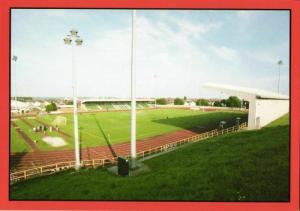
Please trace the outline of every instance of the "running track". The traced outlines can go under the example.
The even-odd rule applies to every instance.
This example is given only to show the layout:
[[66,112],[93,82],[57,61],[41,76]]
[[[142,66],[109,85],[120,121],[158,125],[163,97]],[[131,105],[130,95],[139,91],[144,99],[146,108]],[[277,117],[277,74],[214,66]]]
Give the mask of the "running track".
[[14,127],[19,134],[30,147],[31,147],[32,151],[34,151],[35,152],[40,151],[37,147],[34,141],[28,136],[27,135],[26,133],[19,128],[15,122],[12,122],[13,127]]
[[[74,155],[74,150],[61,150],[59,151],[38,151],[23,153],[15,153],[11,154],[10,159],[10,168],[15,170],[23,170],[56,163],[75,160]],[[198,134],[197,133],[189,130],[181,130],[175,132],[148,138],[137,141],[137,153],[143,151],[153,148],[157,147],[185,138]],[[110,159],[114,157],[112,153],[108,146],[100,146],[97,147],[81,149],[81,160],[102,159]],[[125,142],[127,143],[116,144],[112,146],[113,149],[117,156],[126,156],[130,155],[130,142]]]

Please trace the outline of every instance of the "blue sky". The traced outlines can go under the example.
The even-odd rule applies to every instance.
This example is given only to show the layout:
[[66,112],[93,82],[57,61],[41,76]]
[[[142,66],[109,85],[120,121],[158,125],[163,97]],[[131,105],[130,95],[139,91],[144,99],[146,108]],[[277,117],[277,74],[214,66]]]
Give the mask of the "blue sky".
[[[289,11],[283,11],[178,10],[137,10],[136,71],[137,97],[226,97],[221,94],[207,90],[202,87],[204,83],[209,82],[235,85],[262,89],[277,92],[278,60],[282,59],[280,89],[281,94],[289,94]],[[21,96],[65,97],[72,96],[71,48],[63,44],[63,39],[68,33],[71,28],[76,28],[84,41],[83,46],[75,48],[78,83],[77,91],[79,96],[98,97],[130,97],[131,10],[31,10],[13,9],[12,13],[11,38],[12,54],[18,56],[18,61],[12,65],[12,97],[16,93]]]

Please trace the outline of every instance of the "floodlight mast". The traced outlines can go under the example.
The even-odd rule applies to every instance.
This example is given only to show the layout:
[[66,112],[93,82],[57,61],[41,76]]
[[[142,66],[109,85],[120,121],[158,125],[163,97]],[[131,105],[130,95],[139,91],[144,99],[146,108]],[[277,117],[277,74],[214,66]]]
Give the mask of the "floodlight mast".
[[72,29],[71,31],[70,29],[70,35],[67,35],[66,39],[65,37],[63,42],[67,45],[71,45],[72,49],[72,74],[73,78],[72,82],[73,94],[73,106],[74,126],[74,134],[75,154],[75,170],[79,170],[81,165],[80,162],[80,157],[79,138],[78,121],[77,102],[77,96],[76,81],[76,77],[75,60],[74,45],[81,46],[83,42],[83,40],[77,35],[78,31],[74,29]]
[[277,91],[279,95],[280,92],[280,67],[283,63],[282,59],[281,61],[280,59],[277,64],[278,64],[278,80]]
[[131,169],[137,168],[136,167],[136,88],[136,83],[135,78],[136,72],[135,67],[136,69],[135,60],[135,34],[135,24],[136,14],[136,10],[132,10],[132,37],[131,56],[131,157],[131,166],[130,164]]
[[13,82],[15,91],[14,89],[14,93],[15,95],[14,97],[16,105],[17,111],[20,109],[18,109],[17,96],[17,76],[16,72],[17,62],[18,57],[14,55],[12,58],[12,59],[14,62],[14,80]]
[[155,99],[154,104],[155,104],[154,108],[156,109],[157,108],[156,95],[156,89],[157,91],[156,87],[156,84],[157,80],[156,82],[157,76],[158,75],[154,74],[154,101]]

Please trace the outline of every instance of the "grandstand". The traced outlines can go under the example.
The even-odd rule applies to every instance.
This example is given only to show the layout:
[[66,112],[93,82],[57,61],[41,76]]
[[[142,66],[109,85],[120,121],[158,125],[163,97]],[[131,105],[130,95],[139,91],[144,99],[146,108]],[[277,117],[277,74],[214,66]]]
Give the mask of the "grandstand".
[[[81,107],[83,110],[92,111],[105,110],[103,111],[120,110],[129,110],[131,107],[131,103],[130,99],[89,99],[87,100],[83,100],[81,103]],[[155,108],[155,99],[137,99],[136,101],[136,105],[137,109]]]

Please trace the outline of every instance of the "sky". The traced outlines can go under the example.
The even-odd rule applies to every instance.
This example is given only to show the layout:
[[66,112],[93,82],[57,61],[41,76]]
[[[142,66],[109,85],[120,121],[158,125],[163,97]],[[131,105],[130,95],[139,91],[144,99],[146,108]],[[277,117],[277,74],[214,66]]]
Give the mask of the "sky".
[[[279,68],[277,62],[282,59],[283,63],[280,67],[280,94],[289,94],[289,11],[239,10],[137,10],[136,25],[136,94],[138,98],[149,97],[167,97],[220,98],[223,94],[203,88],[204,84],[208,82],[248,87],[277,92]],[[74,66],[77,78],[77,96],[92,97],[112,97],[125,98],[130,97],[130,88],[132,21],[132,10],[113,10],[101,9],[97,10],[83,9],[74,10],[68,9],[13,9],[11,16],[11,55],[17,55],[18,61],[12,63],[11,75],[12,96],[53,97],[72,97],[72,47],[64,44],[63,40],[72,28],[79,30],[78,34],[83,40],[83,46],[74,46]]]

